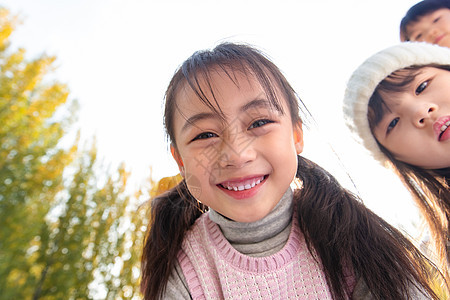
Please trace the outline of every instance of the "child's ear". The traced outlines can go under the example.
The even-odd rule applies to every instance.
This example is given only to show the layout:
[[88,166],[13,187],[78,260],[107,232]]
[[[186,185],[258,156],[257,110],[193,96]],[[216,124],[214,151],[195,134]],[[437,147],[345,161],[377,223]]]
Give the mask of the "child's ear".
[[172,145],[171,144],[170,149],[171,153],[178,166],[181,176],[185,177],[185,173],[184,166],[183,162],[176,148]]
[[303,150],[304,145],[303,136],[302,124],[303,123],[299,122],[298,123],[294,125],[293,132],[295,146],[297,154],[300,154]]

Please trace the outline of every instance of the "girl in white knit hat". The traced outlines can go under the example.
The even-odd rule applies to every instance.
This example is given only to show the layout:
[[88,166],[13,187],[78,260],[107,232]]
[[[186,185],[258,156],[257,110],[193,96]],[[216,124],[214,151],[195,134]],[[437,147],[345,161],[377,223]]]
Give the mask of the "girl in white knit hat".
[[449,259],[449,223],[450,201],[449,179],[450,173],[450,49],[429,44],[407,42],[386,49],[377,53],[365,61],[353,74],[348,83],[344,100],[344,112],[347,124],[361,142],[379,162],[395,171],[412,194],[427,222],[434,240],[442,271],[449,283],[448,263]]

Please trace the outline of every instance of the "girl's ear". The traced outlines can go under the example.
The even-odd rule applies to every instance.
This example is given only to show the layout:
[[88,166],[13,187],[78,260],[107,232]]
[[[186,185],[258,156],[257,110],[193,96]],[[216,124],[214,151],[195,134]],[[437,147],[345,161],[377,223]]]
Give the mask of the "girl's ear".
[[174,146],[172,145],[171,144],[170,149],[171,153],[177,164],[179,168],[180,173],[182,177],[185,177],[185,171],[183,162],[178,152]]
[[299,122],[298,123],[294,125],[293,132],[295,146],[297,154],[300,154],[303,150],[304,144],[303,139],[303,135],[302,124],[303,123]]

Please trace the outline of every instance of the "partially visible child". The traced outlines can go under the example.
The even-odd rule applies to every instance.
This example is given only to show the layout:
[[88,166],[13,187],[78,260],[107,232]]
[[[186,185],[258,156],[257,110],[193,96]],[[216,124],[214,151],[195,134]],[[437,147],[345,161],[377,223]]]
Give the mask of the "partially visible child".
[[[184,62],[174,75],[166,92],[164,124],[171,143],[172,154],[184,178],[178,186],[152,201],[151,219],[142,257],[142,291],[146,299],[404,299],[438,298],[428,285],[429,263],[415,247],[398,231],[369,210],[352,194],[341,186],[332,175],[314,163],[299,155],[303,149],[302,121],[299,115],[299,98],[279,69],[257,50],[246,45],[224,43],[211,50],[196,52]],[[299,184],[294,190],[290,187],[296,178]]]
[[428,224],[434,239],[442,270],[449,282],[448,270],[449,256],[449,232],[450,196],[449,182],[450,170],[450,49],[426,43],[406,42],[386,49],[367,59],[352,75],[348,83],[344,99],[344,112],[347,124],[359,140],[379,162],[395,171],[412,194]]
[[442,46],[450,47],[450,0],[424,0],[411,7],[401,21],[400,26],[400,37],[401,41],[414,41],[425,42]]

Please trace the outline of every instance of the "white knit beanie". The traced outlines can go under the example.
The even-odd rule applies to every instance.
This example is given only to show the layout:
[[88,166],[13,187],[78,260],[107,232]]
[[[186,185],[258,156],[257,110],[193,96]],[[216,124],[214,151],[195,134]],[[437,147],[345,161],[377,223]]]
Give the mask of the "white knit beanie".
[[393,72],[397,70],[412,66],[418,66],[431,64],[446,65],[450,65],[450,49],[448,48],[421,42],[406,42],[390,47],[379,52],[369,58],[355,70],[348,81],[343,103],[344,118],[347,125],[354,135],[355,139],[366,147],[371,153],[376,160],[385,165],[387,158],[381,151],[370,129],[367,115],[368,111],[368,103],[375,89],[380,82]]

